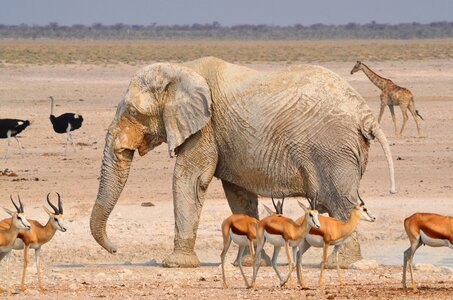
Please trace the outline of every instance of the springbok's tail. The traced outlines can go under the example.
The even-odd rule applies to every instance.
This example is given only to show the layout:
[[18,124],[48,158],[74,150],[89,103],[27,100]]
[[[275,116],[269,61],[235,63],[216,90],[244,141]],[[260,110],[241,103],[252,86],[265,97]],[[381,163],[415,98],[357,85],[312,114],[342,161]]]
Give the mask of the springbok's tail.
[[417,116],[421,118],[423,120],[425,119],[420,115],[418,110],[417,110],[415,111]]

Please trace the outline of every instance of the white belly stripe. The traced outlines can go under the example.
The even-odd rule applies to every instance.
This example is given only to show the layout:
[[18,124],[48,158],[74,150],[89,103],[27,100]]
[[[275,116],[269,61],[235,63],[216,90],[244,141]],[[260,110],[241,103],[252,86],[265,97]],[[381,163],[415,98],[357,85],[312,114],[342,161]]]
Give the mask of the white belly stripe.
[[238,245],[243,246],[248,246],[249,244],[249,240],[246,235],[240,235],[233,233],[231,229],[230,230],[230,234],[232,241]]
[[429,246],[434,247],[448,247],[452,248],[452,245],[448,239],[438,239],[432,238],[428,236],[421,230],[420,231],[420,238],[423,243]]
[[[268,242],[275,246],[280,247],[284,247],[285,245],[285,241],[281,235],[271,234],[266,231],[264,231],[264,234],[267,242]],[[302,240],[293,241],[295,240],[290,240],[289,242],[289,246],[291,247],[295,247],[299,245],[301,241]]]

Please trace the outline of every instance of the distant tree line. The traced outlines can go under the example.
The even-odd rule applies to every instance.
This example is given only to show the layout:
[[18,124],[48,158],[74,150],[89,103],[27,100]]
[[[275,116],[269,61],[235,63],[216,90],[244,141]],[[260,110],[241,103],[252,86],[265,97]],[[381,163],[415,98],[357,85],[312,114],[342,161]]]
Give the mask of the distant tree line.
[[335,25],[315,24],[308,26],[297,24],[293,26],[259,25],[246,25],[224,26],[217,22],[209,24],[175,25],[165,26],[154,23],[150,25],[130,25],[119,23],[112,25],[105,25],[101,23],[97,23],[90,25],[84,25],[78,24],[70,26],[64,26],[54,22],[44,26],[22,24],[18,25],[0,25],[0,39],[11,38],[20,38],[33,39],[46,38],[69,39],[212,39],[269,40],[298,40],[321,39],[416,39],[453,38],[453,22],[433,22],[428,24],[412,23],[403,23],[395,25],[385,24],[379,24],[373,21],[367,24],[348,23],[344,25]]

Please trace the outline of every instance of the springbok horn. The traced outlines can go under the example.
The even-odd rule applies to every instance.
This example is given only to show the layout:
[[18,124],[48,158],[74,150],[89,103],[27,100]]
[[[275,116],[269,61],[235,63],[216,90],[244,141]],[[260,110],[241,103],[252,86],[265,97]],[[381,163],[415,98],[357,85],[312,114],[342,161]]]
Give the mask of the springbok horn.
[[50,202],[50,198],[48,197],[50,197],[50,193],[48,193],[47,197],[47,201],[50,206],[51,206],[54,211],[55,214],[58,214],[58,210],[57,207],[56,207]]
[[12,194],[10,194],[10,197],[11,201],[16,209],[18,213],[19,212],[20,213],[21,212],[19,207],[17,206],[12,197]]
[[24,213],[24,207],[22,202],[21,201],[20,196],[18,193],[18,198],[20,207],[18,208],[20,208],[20,212],[23,213]]
[[275,203],[273,195],[273,192],[271,192],[271,197],[274,208],[275,209],[277,214],[278,214],[278,208],[276,204]]
[[63,211],[62,204],[60,195],[57,191],[56,193],[58,196],[58,204],[59,214],[63,214]]
[[360,194],[358,194],[359,199],[361,203],[361,205],[365,205],[364,201],[363,200],[360,196]]

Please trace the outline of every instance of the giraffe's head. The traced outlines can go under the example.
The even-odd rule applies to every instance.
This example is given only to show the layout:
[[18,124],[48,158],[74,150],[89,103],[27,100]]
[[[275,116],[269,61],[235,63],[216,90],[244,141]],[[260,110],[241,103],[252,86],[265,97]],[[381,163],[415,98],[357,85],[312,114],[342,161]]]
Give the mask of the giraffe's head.
[[351,75],[360,70],[361,70],[362,65],[361,61],[357,61],[350,73]]

